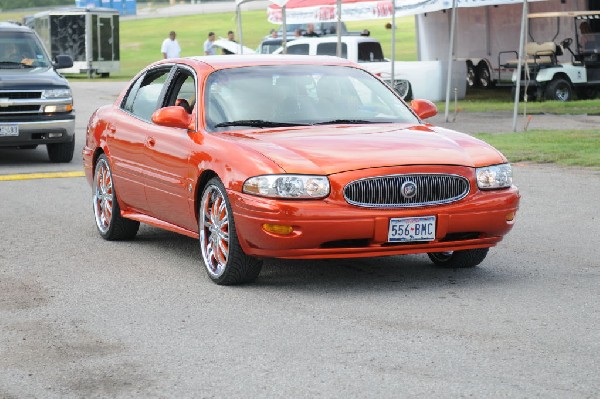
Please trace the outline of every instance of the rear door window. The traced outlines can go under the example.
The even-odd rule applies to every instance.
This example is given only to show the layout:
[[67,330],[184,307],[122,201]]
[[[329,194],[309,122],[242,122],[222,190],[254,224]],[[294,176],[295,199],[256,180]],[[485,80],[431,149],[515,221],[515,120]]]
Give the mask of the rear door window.
[[134,84],[124,100],[122,104],[122,108],[140,119],[150,122],[152,114],[159,108],[162,107],[165,88],[170,76],[171,67],[166,68],[160,68],[149,71],[141,77]]
[[[318,44],[317,49],[317,55],[325,55],[336,56],[337,54],[337,42],[332,42],[334,43],[322,43]],[[346,43],[342,43],[342,46],[341,51],[342,49],[341,56],[343,58],[347,58],[347,47]]]
[[375,42],[363,42],[358,44],[358,62],[378,62],[385,61],[381,47],[379,43]]
[[304,55],[308,55],[309,53],[309,44],[300,44],[296,45],[290,46],[287,49],[287,54]]

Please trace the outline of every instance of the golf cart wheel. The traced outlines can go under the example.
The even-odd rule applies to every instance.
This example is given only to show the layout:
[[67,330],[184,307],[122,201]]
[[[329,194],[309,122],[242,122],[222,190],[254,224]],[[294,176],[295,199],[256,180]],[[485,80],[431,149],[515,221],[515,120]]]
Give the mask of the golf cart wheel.
[[561,102],[571,101],[573,97],[573,89],[570,82],[563,78],[555,78],[547,85],[545,95],[546,99],[550,100],[563,101]]

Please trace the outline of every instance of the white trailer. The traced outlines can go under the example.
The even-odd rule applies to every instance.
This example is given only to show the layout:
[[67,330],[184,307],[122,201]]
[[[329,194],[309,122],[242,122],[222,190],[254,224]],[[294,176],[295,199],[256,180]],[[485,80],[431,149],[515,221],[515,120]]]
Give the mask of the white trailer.
[[[521,26],[522,2],[511,4],[505,4],[465,7],[457,7],[457,26],[455,42],[454,60],[465,61],[467,68],[467,82],[488,88],[493,85],[512,85],[513,68],[503,67],[508,61],[518,58],[519,38]],[[416,15],[416,28],[418,59],[422,61],[448,60],[448,40],[450,33],[452,10],[443,10]],[[559,18],[552,20],[529,20],[528,41],[541,43],[551,41],[558,43],[567,38],[575,38],[575,33],[572,18]],[[529,12],[534,13],[554,11],[586,11],[590,8],[587,0],[549,0],[547,1],[534,1],[529,4]],[[557,57],[559,62],[568,62],[572,56],[566,52]]]
[[73,60],[73,67],[66,69],[61,69],[61,73],[80,73],[95,74],[106,77],[111,73],[120,71],[119,24],[119,13],[116,9],[104,8],[85,8],[69,7],[40,12],[28,18],[27,24],[38,34],[53,58],[59,54],[69,55]]

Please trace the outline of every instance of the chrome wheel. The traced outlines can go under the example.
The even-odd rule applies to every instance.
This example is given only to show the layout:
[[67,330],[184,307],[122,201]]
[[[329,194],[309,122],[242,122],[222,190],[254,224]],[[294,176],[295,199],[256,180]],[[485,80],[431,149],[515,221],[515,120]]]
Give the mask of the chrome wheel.
[[108,159],[104,153],[97,158],[92,189],[93,191],[93,207],[96,224],[99,232],[102,237],[107,240],[129,240],[134,238],[139,228],[140,222],[122,217]]
[[97,164],[95,172],[94,185],[93,204],[96,223],[99,230],[102,234],[106,234],[110,228],[112,220],[114,195],[112,178],[109,165],[105,158],[100,158]]
[[226,268],[229,257],[230,242],[229,215],[225,194],[215,185],[209,185],[205,190],[201,200],[199,220],[201,221],[200,226],[200,243],[203,259],[209,273],[212,277],[217,278],[223,274]]
[[404,80],[396,80],[395,83],[394,90],[399,94],[402,99],[404,99],[408,96],[410,87],[410,83],[408,81]]
[[201,199],[198,205],[198,217],[199,239],[203,259],[209,278],[219,285],[231,285],[252,282],[258,277],[262,266],[262,260],[246,255],[240,245],[232,210],[223,184],[217,176],[210,178],[203,190]]
[[566,84],[556,88],[555,94],[555,98],[560,101],[568,101],[570,98],[570,91]]

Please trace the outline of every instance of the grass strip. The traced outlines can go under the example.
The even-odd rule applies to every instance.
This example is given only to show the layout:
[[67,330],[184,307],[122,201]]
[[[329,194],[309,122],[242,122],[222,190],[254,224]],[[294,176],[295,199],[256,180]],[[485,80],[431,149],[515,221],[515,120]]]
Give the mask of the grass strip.
[[479,139],[484,140],[498,149],[512,162],[518,162],[529,161],[539,163],[554,163],[562,165],[600,168],[600,130],[532,130],[527,132],[494,134],[484,133],[474,135]]

